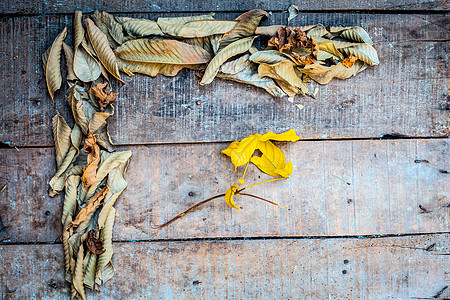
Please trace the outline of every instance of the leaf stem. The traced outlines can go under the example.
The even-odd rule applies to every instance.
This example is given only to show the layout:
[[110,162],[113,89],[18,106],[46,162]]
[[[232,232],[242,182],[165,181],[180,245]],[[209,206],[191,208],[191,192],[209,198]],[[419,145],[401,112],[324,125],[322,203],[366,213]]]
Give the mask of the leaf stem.
[[270,179],[262,182],[261,182],[248,186],[240,190],[242,191],[249,188],[262,184],[270,182],[280,180],[285,179],[287,178],[281,177],[279,178]]
[[241,186],[244,181],[244,178],[246,174],[246,172],[248,168],[250,161],[250,160],[248,161],[243,173],[241,180],[239,181],[239,185],[237,189],[239,190]]
[[268,200],[258,196],[250,194],[244,193],[237,193],[234,195],[240,195],[252,197],[269,203],[275,205],[279,207],[280,206],[279,204]]
[[178,219],[182,217],[196,208],[206,203],[218,198],[223,197],[226,195],[224,194],[220,194],[207,199],[198,203],[191,207],[187,210],[182,213],[178,214],[178,215],[167,222],[161,225],[153,225],[152,228],[154,229],[158,229],[158,230],[155,234],[159,232],[160,230],[169,225]]

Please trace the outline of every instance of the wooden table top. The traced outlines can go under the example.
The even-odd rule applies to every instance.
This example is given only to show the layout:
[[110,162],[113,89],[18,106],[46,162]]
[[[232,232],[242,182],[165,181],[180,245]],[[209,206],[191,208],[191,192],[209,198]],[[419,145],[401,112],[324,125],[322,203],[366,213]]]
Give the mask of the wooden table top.
[[[138,76],[125,78],[127,85],[112,84],[117,93],[116,112],[110,121],[110,134],[119,149],[134,152],[126,176],[129,185],[116,204],[117,212],[113,238],[115,275],[98,293],[88,291],[88,299],[417,299],[450,298],[450,163],[449,28],[449,1],[376,0],[306,1],[299,4],[301,14],[291,22],[292,27],[319,23],[326,25],[361,26],[371,35],[381,63],[347,80],[334,80],[323,86],[312,83],[312,89],[320,87],[316,99],[298,97],[294,100],[305,107],[301,110],[286,100],[275,99],[260,89],[219,79],[207,86],[198,86],[193,71],[183,70],[174,78]],[[0,91],[0,187],[7,186],[0,194],[0,217],[10,238],[0,243],[0,299],[67,299],[71,288],[65,282],[60,220],[63,195],[52,198],[47,195],[48,183],[56,168],[50,119],[58,110],[72,126],[70,110],[64,98],[66,86],[56,93],[54,107],[46,90],[41,55],[65,25],[69,28],[68,40],[71,44],[73,10],[78,9],[88,13],[98,8],[117,15],[154,19],[161,16],[178,16],[214,11],[218,19],[233,19],[244,11],[257,7],[273,13],[262,25],[286,24],[288,1],[148,1],[42,1],[33,2],[6,0],[0,3]],[[283,131],[293,128],[301,138],[300,142],[279,145],[294,165],[294,173],[286,180],[255,187],[253,193],[288,206],[281,208],[244,198],[239,199],[242,210],[231,210],[224,201],[212,202],[154,235],[151,224],[163,222],[205,198],[224,192],[237,177],[229,160],[219,153],[231,142],[257,132]],[[265,179],[254,166],[246,178]]]

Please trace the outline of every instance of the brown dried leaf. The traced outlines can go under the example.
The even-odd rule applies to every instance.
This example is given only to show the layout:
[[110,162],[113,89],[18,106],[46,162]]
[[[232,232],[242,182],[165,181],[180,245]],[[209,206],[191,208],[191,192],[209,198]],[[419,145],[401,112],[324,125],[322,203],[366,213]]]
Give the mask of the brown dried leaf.
[[280,51],[289,54],[295,61],[299,65],[304,65],[312,63],[316,61],[319,50],[319,44],[311,38],[306,35],[306,33],[299,28],[294,28],[282,27],[278,29],[277,36],[273,37],[269,40],[268,45],[274,47]]
[[99,83],[95,86],[90,88],[90,93],[96,97],[97,98],[100,109],[100,111],[103,111],[109,103],[110,104],[117,96],[117,94],[113,92],[107,90],[108,83],[106,82],[103,84]]
[[63,42],[67,34],[67,28],[65,27],[61,33],[57,36],[49,49],[42,56],[48,90],[51,98],[54,104],[54,94],[61,86],[62,81],[60,61],[61,53]]
[[235,19],[239,22],[232,30],[224,34],[220,42],[219,51],[225,48],[225,47],[238,40],[244,38],[254,35],[255,31],[259,24],[262,18],[268,17],[268,13],[266,11],[259,9],[255,9],[244,13]]
[[62,116],[58,112],[52,119],[52,123],[53,135],[55,146],[55,150],[57,165],[58,169],[60,167],[71,145],[70,137],[71,133],[71,129],[67,124]]
[[73,48],[69,46],[65,43],[63,43],[63,48],[65,56],[66,63],[67,69],[67,80],[76,80],[77,78],[74,72],[73,66],[74,64],[74,53]]
[[103,248],[103,238],[99,238],[99,239],[96,238],[98,230],[91,230],[88,232],[88,236],[85,242],[88,249],[93,253],[98,255],[103,253],[107,250]]
[[351,68],[353,65],[358,59],[358,58],[352,55],[350,55],[341,62],[343,66],[345,66],[347,68]]
[[115,50],[115,54],[122,60],[147,63],[182,64],[188,65],[197,64],[203,64],[208,62],[211,55],[201,47],[190,45],[189,44],[173,40],[158,40],[138,39],[136,40],[132,40],[125,43],[120,47]]
[[108,187],[104,187],[104,188],[96,192],[86,203],[85,207],[82,209],[80,211],[77,215],[74,221],[70,222],[67,228],[67,230],[71,228],[76,227],[86,220],[89,215],[94,212],[97,207],[99,206],[106,195],[108,190]]
[[85,140],[84,151],[88,153],[87,162],[82,178],[82,180],[85,186],[90,186],[96,182],[96,177],[97,167],[100,161],[100,151],[99,147],[96,143],[96,138],[90,131],[88,136]]
[[93,21],[89,19],[85,19],[85,22],[89,39],[95,52],[103,65],[114,77],[121,81],[117,63],[116,57],[112,49],[110,48],[108,40],[105,34],[95,25]]

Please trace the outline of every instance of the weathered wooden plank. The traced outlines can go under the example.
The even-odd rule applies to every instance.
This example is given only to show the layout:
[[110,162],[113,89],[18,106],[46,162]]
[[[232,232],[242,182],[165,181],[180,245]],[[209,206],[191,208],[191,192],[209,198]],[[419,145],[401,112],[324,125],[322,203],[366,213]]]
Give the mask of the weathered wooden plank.
[[[104,285],[99,293],[88,292],[88,299],[431,299],[449,283],[450,262],[449,255],[450,234],[431,235],[364,239],[294,239],[172,242],[114,243],[114,262],[116,273],[112,280]],[[63,254],[61,245],[0,245],[0,272],[2,297],[6,296],[5,289],[17,290],[10,299],[65,299],[69,292],[63,277]],[[450,292],[447,288],[438,299],[448,299]]]
[[[200,201],[224,192],[238,178],[228,158],[219,153],[228,144],[196,144],[137,146],[126,148],[132,150],[133,154],[127,174],[129,185],[117,203],[118,216],[113,238],[117,241],[160,239],[171,239],[219,237],[353,235],[424,233],[448,231],[450,210],[450,176],[438,170],[450,170],[449,141],[445,139],[409,140],[300,142],[281,146],[294,165],[294,172],[288,180],[270,183],[251,188],[248,192],[288,206],[282,209],[264,202],[242,196],[235,199],[238,204],[244,208],[239,211],[233,210],[220,198],[189,214],[155,236],[150,223],[161,224]],[[60,235],[61,197],[49,198],[46,191],[55,167],[52,149],[12,149],[0,151],[0,181],[1,187],[7,182],[7,188],[0,195],[0,215],[11,237],[10,242],[54,242]],[[248,185],[268,179],[252,165],[246,176]],[[430,163],[415,163],[415,160],[426,160]]]
[[[256,131],[296,129],[303,138],[336,138],[375,137],[394,132],[410,135],[427,136],[441,136],[448,133],[450,120],[448,106],[448,61],[449,42],[439,42],[448,38],[448,15],[385,15],[351,14],[303,14],[295,20],[294,25],[321,23],[339,25],[359,25],[366,28],[375,41],[381,64],[363,72],[356,77],[343,81],[337,80],[321,87],[316,101],[306,97],[295,99],[306,106],[302,111],[289,102],[276,100],[262,90],[218,79],[208,86],[199,86],[192,72],[184,71],[174,78],[138,76],[126,79],[128,85],[117,89],[119,93],[116,114],[111,121],[111,132],[113,139],[120,144],[227,141],[240,138]],[[45,85],[41,63],[41,55],[64,26],[73,24],[71,16],[37,16],[25,17],[0,18],[0,35],[6,37],[0,44],[0,61],[4,74],[0,83],[0,141],[16,145],[41,146],[52,145],[51,130],[51,117],[58,111],[69,118],[70,113],[64,99],[64,90],[56,93],[56,106],[52,107]],[[265,24],[283,24],[286,16],[276,12]],[[161,14],[138,14],[133,16],[155,18]],[[237,14],[220,14],[219,18],[233,19]],[[30,98],[39,98],[41,102],[29,101]]]
[[[28,5],[27,2],[7,0],[0,3],[0,14],[50,14],[71,13],[76,9],[89,12],[95,9],[101,9],[112,12],[194,12],[213,11],[217,12],[230,11],[243,11],[258,8],[273,11],[285,11],[293,2],[285,0],[272,1],[268,0],[258,1],[254,0],[242,2],[238,4],[234,1],[200,1],[196,0],[180,1],[169,0],[143,1],[134,0],[120,1],[116,0],[110,1],[91,0],[61,1],[36,1],[34,5]],[[368,10],[372,11],[383,10],[418,10],[422,11],[427,10],[445,10],[449,9],[449,2],[444,0],[433,1],[421,0],[417,1],[411,0],[405,0],[387,1],[379,0],[359,1],[355,0],[335,1],[327,1],[323,0],[319,1],[308,0],[299,3],[299,7],[302,12],[318,10],[341,11],[358,10]]]

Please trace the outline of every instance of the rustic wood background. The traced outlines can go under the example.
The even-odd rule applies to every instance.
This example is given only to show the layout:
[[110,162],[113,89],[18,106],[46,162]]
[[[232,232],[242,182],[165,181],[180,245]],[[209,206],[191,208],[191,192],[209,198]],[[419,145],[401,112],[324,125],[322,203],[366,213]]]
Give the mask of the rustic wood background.
[[[330,1],[307,0],[297,4],[302,12],[291,25],[323,24],[364,27],[373,38],[381,63],[348,80],[335,80],[320,89],[316,100],[301,97],[294,99],[305,106],[301,111],[286,100],[275,100],[261,90],[236,83],[218,80],[207,86],[198,86],[192,71],[183,71],[175,78],[137,76],[127,79],[127,86],[114,85],[119,94],[116,113],[111,120],[111,134],[119,149],[132,149],[133,155],[127,175],[129,186],[118,201],[114,240],[116,276],[97,293],[89,292],[89,299],[444,299],[450,298],[450,142],[448,138],[450,125],[449,66],[449,1],[408,0]],[[55,170],[50,118],[58,111],[73,125],[64,97],[65,87],[57,93],[54,108],[46,91],[40,56],[64,26],[68,26],[70,43],[73,11],[79,9],[86,13],[98,9],[121,15],[154,19],[160,16],[176,16],[215,11],[218,18],[234,18],[244,11],[259,8],[273,12],[263,25],[286,24],[288,1],[196,1],[80,0],[72,1],[38,0],[34,2],[5,0],[0,3],[0,90],[0,188],[7,185],[0,195],[0,238],[10,235],[0,243],[0,299],[67,299],[69,292],[63,277],[63,253],[59,240],[62,197],[48,198],[47,183]],[[201,200],[224,191],[236,178],[230,162],[219,153],[231,141],[255,132],[282,131],[294,128],[302,138],[298,143],[281,145],[296,170],[288,180],[255,187],[254,193],[288,206],[282,209],[241,197],[237,200],[245,209],[233,211],[222,201],[216,201],[187,216],[155,236],[150,223],[161,223]],[[252,167],[248,176],[256,182],[266,177]]]

